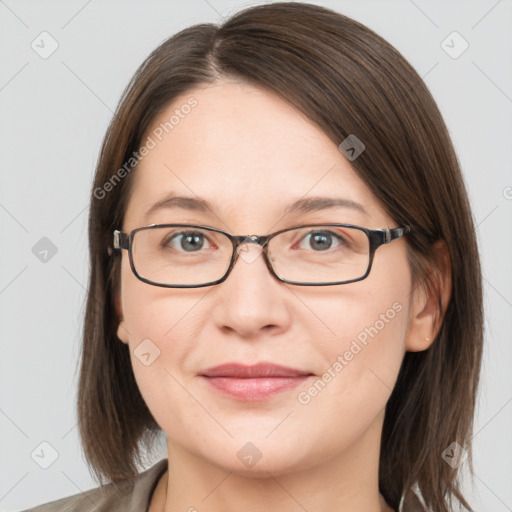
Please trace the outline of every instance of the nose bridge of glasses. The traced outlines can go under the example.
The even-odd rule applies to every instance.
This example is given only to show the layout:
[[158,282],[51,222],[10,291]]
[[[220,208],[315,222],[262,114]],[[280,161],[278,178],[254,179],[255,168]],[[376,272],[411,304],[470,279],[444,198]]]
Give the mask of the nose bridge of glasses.
[[[254,262],[263,251],[269,236],[247,235],[235,236],[236,253],[246,261],[246,263],[250,263]],[[247,244],[254,244],[258,246],[258,247],[252,250],[250,248]]]
[[268,239],[268,236],[248,235],[235,236],[236,244],[237,248],[240,248],[244,244],[248,243],[249,244],[255,244],[263,247],[266,243]]

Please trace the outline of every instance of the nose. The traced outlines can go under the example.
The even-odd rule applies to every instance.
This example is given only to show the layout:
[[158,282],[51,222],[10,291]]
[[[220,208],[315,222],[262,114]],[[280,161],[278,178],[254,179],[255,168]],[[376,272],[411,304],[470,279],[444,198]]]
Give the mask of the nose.
[[[261,256],[261,257],[264,262],[263,252],[263,248],[259,237],[255,235],[247,235],[238,246],[236,250],[238,254],[238,259],[242,259],[247,263],[251,263]],[[238,261],[234,264],[238,263]]]
[[270,272],[265,262],[262,247],[249,237],[237,249],[237,259],[229,275],[225,281],[217,285],[214,315],[215,322],[219,328],[236,332],[243,338],[253,338],[259,335],[262,330],[279,332],[288,328],[290,324],[290,311],[287,306],[288,296],[286,285],[275,278]]

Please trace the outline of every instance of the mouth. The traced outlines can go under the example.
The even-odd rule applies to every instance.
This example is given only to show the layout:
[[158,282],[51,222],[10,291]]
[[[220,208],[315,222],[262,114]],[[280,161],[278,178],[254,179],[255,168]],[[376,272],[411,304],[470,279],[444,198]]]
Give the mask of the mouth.
[[206,369],[198,374],[214,390],[235,400],[248,401],[259,401],[267,399],[279,393],[291,390],[298,386],[306,380],[315,375],[311,372],[265,362],[254,365],[245,365],[237,363],[229,363]]

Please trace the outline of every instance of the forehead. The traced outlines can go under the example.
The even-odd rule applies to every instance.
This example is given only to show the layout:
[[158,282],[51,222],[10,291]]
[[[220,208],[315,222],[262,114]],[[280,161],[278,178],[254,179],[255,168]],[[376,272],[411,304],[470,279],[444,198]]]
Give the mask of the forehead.
[[368,188],[356,174],[335,143],[302,113],[274,93],[244,82],[222,81],[197,88],[180,95],[154,119],[142,140],[142,145],[151,141],[152,149],[141,159],[135,172],[132,193],[125,217],[138,223],[152,206],[171,194],[205,199],[218,210],[218,214],[237,215],[246,221],[260,219],[266,215],[275,215],[297,199],[312,196],[338,197],[364,205],[371,218],[379,215],[378,206]]

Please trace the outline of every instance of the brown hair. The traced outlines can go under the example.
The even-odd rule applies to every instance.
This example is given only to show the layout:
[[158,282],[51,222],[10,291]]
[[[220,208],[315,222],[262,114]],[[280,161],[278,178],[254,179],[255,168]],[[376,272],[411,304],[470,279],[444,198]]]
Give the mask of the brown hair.
[[119,282],[119,257],[111,251],[113,230],[121,227],[134,171],[126,173],[111,186],[105,200],[105,185],[138,149],[153,118],[180,94],[222,77],[234,77],[271,90],[299,109],[337,144],[354,133],[367,148],[351,165],[398,225],[413,226],[406,240],[414,283],[436,291],[434,241],[445,241],[451,261],[452,296],[445,308],[442,326],[430,348],[421,352],[406,352],[396,385],[387,404],[381,446],[379,489],[390,505],[397,509],[401,494],[416,482],[427,506],[435,512],[451,511],[453,497],[470,509],[460,490],[458,470],[444,461],[441,453],[455,440],[468,451],[469,467],[472,475],[471,438],[483,343],[483,320],[480,264],[472,216],[459,166],[449,135],[435,102],[421,78],[398,51],[369,28],[332,10],[304,3],[277,3],[252,7],[235,14],[221,25],[203,24],[192,26],[167,39],[144,60],[125,90],[103,142],[93,187],[89,216],[90,278],[85,318],[78,398],[79,427],[85,456],[98,481],[109,480],[115,483],[135,475],[144,449],[150,450],[160,429],[143,401],[133,374],[127,345],[118,341],[114,295]]

